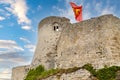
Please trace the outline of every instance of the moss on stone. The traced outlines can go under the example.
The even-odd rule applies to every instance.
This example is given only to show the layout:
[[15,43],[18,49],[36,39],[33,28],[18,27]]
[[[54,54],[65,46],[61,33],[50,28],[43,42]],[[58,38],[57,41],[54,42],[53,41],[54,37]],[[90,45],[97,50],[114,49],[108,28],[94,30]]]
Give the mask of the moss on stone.
[[30,70],[27,74],[26,78],[23,80],[36,80],[40,74],[41,75],[45,70],[44,67],[41,65],[40,64],[37,68],[33,69]]
[[87,64],[83,66],[83,68],[89,71],[92,75],[93,76],[97,78],[99,80],[115,80],[115,79],[117,76],[117,71],[119,71],[120,70],[120,66],[113,66],[109,67],[105,66],[104,68],[96,70],[96,68],[95,70],[91,64]]
[[47,78],[54,75],[58,75],[56,74],[62,75],[64,72],[66,74],[74,72],[80,69],[81,69],[81,67],[77,67],[65,69],[55,69],[45,70],[43,66],[41,65],[39,66],[35,69],[31,69],[28,73],[25,79],[23,80],[39,80]]
[[99,80],[115,80],[117,74],[116,74],[118,70],[119,72],[120,68],[119,66],[115,66],[107,67],[107,66],[101,69],[96,70],[96,68],[95,70],[91,64],[86,64],[82,67],[76,67],[65,69],[55,69],[45,70],[43,66],[41,65],[39,66],[35,69],[31,69],[28,73],[25,79],[23,80],[41,80],[47,78],[51,76],[58,75],[59,73],[59,77],[60,76],[65,73],[66,74],[74,72],[81,69],[85,69],[91,73],[91,75],[95,77]]

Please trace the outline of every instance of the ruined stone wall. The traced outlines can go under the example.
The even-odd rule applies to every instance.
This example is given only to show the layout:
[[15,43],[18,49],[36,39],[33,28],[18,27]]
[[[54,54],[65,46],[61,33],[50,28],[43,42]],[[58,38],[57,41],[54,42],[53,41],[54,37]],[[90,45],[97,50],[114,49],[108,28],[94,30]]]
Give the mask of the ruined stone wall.
[[[120,66],[120,19],[111,15],[105,15],[97,18],[95,18],[78,23],[72,24],[68,24],[64,29],[61,35],[58,45],[56,61],[56,68],[66,69],[75,67],[76,66],[80,67],[88,63],[92,64],[96,69],[103,68],[105,65],[110,66]],[[85,70],[81,69],[72,73],[64,74],[63,74],[59,76],[59,74],[57,75],[51,76],[42,80],[98,80],[91,77],[91,74]]]
[[16,67],[12,69],[12,79],[10,80],[24,80],[25,77],[30,68],[30,65],[25,65],[27,66],[22,66]]
[[[45,66],[46,69],[57,68],[65,69],[70,68],[77,66],[80,67],[87,63],[91,63],[96,69],[101,68],[103,68],[105,65],[110,66],[114,65],[115,66],[120,66],[120,19],[112,15],[105,15],[95,18],[94,18],[77,23],[71,24],[70,22],[69,24],[69,19],[58,17],[49,17],[42,20],[39,25],[38,32],[38,41],[37,45],[33,59],[32,64],[31,62],[30,68],[34,68],[38,66],[38,65],[42,65]],[[85,70],[79,70],[69,74],[62,74],[59,78],[57,77],[59,76],[55,75],[43,80],[92,80],[88,78],[90,77],[90,73]],[[26,68],[24,67],[18,67],[13,69],[12,80],[23,80],[24,76],[28,73],[26,73]],[[54,26],[59,27],[59,30],[55,30]],[[16,73],[21,72],[18,74]],[[79,75],[76,74],[80,73],[79,74]]]
[[[57,52],[57,46],[59,39],[60,35],[62,31],[65,26],[66,23],[69,23],[69,19],[57,17],[49,17],[44,19],[40,22],[39,26],[38,35],[38,41],[37,46],[35,52],[34,59],[33,57],[32,65],[30,66],[35,67],[41,64],[42,65],[44,65],[46,69],[50,69],[55,67],[56,60],[55,59],[56,54],[57,56],[56,50]],[[57,27],[58,29],[58,30],[56,29]]]
[[103,16],[96,18],[88,20],[78,23],[67,25],[64,30],[62,34],[61,35],[60,41],[58,45],[58,49],[57,54],[58,54],[57,61],[57,68],[67,68],[77,66],[82,66],[87,63],[91,63],[96,68],[101,68],[105,66],[105,65],[109,66],[113,65],[120,66],[120,19],[111,15],[106,15],[108,16]]
[[90,76],[91,74],[86,70],[82,69],[68,74],[65,74],[65,73],[61,75],[57,74],[58,75],[51,76],[45,79],[41,79],[44,80],[91,80]]
[[[70,22],[69,19],[62,17],[48,17],[44,19],[40,22],[38,29],[38,40],[34,56],[32,62],[29,67],[30,68],[26,68],[26,66],[17,67],[13,68],[12,73],[12,80],[23,80],[24,78],[27,74],[27,73],[29,70],[28,69],[37,67],[38,65],[42,65],[46,68],[44,69],[48,69],[55,68],[55,64],[56,62],[55,58],[57,53],[57,46],[61,32],[62,32],[64,27],[65,27],[66,24]],[[27,72],[26,70],[27,70],[28,70]]]

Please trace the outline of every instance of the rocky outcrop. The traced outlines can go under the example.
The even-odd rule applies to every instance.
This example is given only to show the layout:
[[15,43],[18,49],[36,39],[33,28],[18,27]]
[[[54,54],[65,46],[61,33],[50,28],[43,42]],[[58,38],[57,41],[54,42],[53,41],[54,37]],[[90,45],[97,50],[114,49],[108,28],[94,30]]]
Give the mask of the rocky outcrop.
[[[94,67],[94,68],[98,69],[102,68],[106,65],[107,66],[120,66],[120,19],[112,15],[104,15],[99,17],[98,17],[87,20],[77,23],[71,24],[69,21],[69,19],[60,17],[49,17],[42,20],[39,25],[38,32],[38,42],[34,57],[32,62],[29,68],[34,68],[39,65],[41,64],[41,65],[45,66],[46,69],[57,68],[64,69],[76,67],[80,67],[88,63],[92,64]],[[93,80],[91,79],[97,80],[96,78],[92,77],[90,77],[90,73],[87,71],[83,69],[70,73],[66,74],[58,75],[51,76],[42,80]],[[17,77],[18,75],[13,75],[13,78],[12,80],[18,80]],[[13,69],[13,73],[14,74],[18,71],[19,73],[19,70],[14,70],[14,69],[18,69],[16,68]],[[22,71],[20,75],[24,75],[24,68],[23,70],[23,74]],[[23,78],[18,79],[21,80],[23,80]]]

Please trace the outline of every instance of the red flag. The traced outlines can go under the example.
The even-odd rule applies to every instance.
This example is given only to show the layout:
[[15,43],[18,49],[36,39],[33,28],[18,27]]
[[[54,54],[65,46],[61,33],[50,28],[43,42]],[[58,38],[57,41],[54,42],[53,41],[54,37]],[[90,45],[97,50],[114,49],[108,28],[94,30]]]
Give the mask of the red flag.
[[71,7],[72,6],[74,12],[75,18],[77,21],[82,21],[82,6],[77,6],[75,3],[71,2],[70,3]]

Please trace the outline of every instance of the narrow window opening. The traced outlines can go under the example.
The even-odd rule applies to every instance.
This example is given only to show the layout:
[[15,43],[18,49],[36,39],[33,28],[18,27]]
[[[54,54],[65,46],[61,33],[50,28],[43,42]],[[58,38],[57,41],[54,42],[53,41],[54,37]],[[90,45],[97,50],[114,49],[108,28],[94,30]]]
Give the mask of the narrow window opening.
[[60,29],[60,24],[56,22],[54,24],[53,22],[53,27],[54,31],[59,31]]
[[54,25],[54,27],[54,32],[56,29]]
[[58,30],[58,25],[57,28]]
[[56,27],[56,31],[59,31],[59,29],[57,25]]

